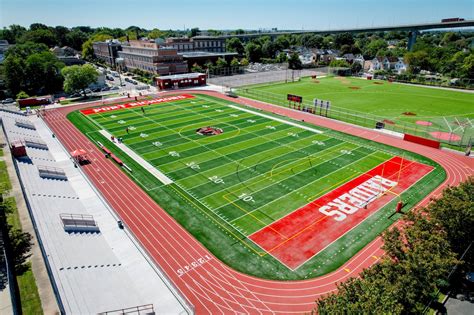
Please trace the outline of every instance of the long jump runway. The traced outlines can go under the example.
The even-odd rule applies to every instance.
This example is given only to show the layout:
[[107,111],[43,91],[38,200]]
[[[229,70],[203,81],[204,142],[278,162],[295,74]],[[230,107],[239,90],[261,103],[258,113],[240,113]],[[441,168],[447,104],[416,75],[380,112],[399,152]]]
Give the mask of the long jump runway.
[[[101,151],[94,145],[67,120],[66,116],[70,111],[102,104],[95,103],[49,110],[44,118],[63,145],[70,151],[80,147],[88,149],[93,163],[82,168],[84,172],[125,223],[131,232],[155,263],[162,269],[178,290],[193,305],[196,314],[233,314],[237,313],[256,314],[299,314],[310,311],[315,305],[314,301],[320,296],[334,291],[337,283],[358,275],[360,271],[378,261],[383,253],[381,249],[382,241],[378,238],[369,244],[339,269],[327,275],[304,281],[276,281],[260,279],[237,272],[214,258],[212,254],[197,241],[147,195],[111,161],[103,158]],[[273,112],[317,125],[348,133],[367,139],[395,146],[421,154],[434,160],[445,168],[447,175],[446,182],[421,202],[426,205],[430,197],[435,197],[448,185],[456,185],[474,173],[474,160],[465,157],[407,142],[364,129],[279,107],[243,98],[239,98],[232,101],[269,112]],[[184,274],[178,274],[177,270],[203,260],[205,261]],[[193,93],[207,94],[229,101],[226,97],[218,93],[206,91],[186,91]],[[159,312],[166,313],[166,309]]]

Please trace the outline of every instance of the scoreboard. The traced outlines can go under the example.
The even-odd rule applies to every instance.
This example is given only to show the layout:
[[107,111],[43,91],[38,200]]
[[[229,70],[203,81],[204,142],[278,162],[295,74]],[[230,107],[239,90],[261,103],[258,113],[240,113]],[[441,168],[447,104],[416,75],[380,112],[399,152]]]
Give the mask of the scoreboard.
[[291,94],[287,94],[287,100],[291,102],[299,103],[301,104],[303,100],[302,96],[295,95]]

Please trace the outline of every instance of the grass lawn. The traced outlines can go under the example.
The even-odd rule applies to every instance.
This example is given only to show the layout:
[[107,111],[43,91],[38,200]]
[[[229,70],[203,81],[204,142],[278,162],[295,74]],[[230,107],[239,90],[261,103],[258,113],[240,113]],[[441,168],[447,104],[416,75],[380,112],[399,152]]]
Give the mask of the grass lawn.
[[[158,203],[220,259],[237,270],[259,277],[277,279],[302,279],[322,275],[334,270],[345,262],[401,216],[394,215],[395,199],[382,206],[383,207],[293,271],[249,239],[252,234],[284,217],[342,184],[397,156],[433,166],[434,170],[402,193],[408,210],[445,179],[445,171],[431,160],[411,153],[326,129],[292,121],[275,116],[244,110],[236,104],[206,96],[194,96],[196,98],[146,106],[144,114],[140,107],[118,110],[86,116],[79,112],[70,113],[69,119],[92,140],[102,142],[134,171],[129,175]],[[122,137],[124,144],[173,181],[171,185],[164,185],[98,131],[103,130],[116,137]],[[223,130],[219,135],[205,136],[197,134],[197,129],[210,126]]]
[[[310,78],[304,78],[299,82],[258,85],[241,88],[238,92],[242,95],[287,107],[286,94],[294,94],[302,96],[305,103],[311,105],[314,98],[331,101],[331,108],[329,112],[329,117],[373,128],[376,121],[386,120],[386,128],[395,129],[400,132],[417,133],[429,131],[451,131],[461,136],[466,143],[470,136],[474,136],[474,109],[472,105],[474,101],[474,94],[448,90],[436,89],[392,83],[385,81],[369,80],[347,77],[330,77],[314,80]],[[427,121],[433,125],[429,128],[415,123],[419,121]],[[393,122],[399,126],[394,126],[389,122]]]

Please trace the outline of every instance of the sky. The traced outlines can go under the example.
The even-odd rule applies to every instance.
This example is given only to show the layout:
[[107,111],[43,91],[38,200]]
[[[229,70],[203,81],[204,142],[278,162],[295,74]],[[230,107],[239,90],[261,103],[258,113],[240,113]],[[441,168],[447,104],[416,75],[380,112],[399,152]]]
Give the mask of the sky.
[[0,28],[16,23],[27,27],[32,23],[41,23],[51,26],[61,25],[69,27],[83,25],[95,27],[103,26],[124,28],[133,25],[149,29],[186,29],[196,27],[203,29],[269,29],[273,28],[299,30],[333,30],[338,28],[395,25],[439,21],[443,18],[460,17],[467,19],[474,19],[474,0],[319,0],[143,0],[0,0]]

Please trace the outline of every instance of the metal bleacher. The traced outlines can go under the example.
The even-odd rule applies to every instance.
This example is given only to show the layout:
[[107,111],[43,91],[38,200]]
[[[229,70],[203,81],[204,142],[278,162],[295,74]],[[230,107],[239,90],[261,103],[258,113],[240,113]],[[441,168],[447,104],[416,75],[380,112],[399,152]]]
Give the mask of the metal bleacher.
[[[28,119],[15,113],[0,111],[1,123],[8,141],[21,140],[31,141],[27,148],[28,159],[16,159],[15,165],[37,235],[56,293],[59,297],[61,313],[72,314],[94,314],[109,309],[117,309],[125,305],[140,305],[151,301],[143,299],[139,289],[113,248],[109,244],[94,217],[89,214],[74,185],[79,179],[78,171],[64,153],[62,160],[56,160],[51,149],[51,143],[44,142],[45,136],[40,137],[40,130],[26,128],[17,124],[19,117],[23,120]],[[38,144],[44,145],[47,149],[39,148]],[[111,226],[105,226],[104,230],[110,230]],[[117,229],[115,221],[112,228]]]
[[60,214],[60,218],[62,222],[64,230],[67,232],[98,232],[100,231],[98,226],[92,215],[78,214]]

